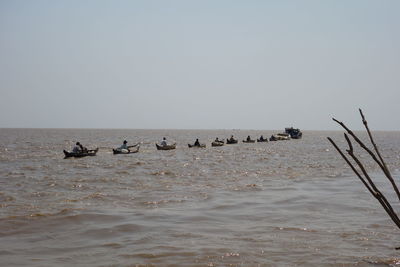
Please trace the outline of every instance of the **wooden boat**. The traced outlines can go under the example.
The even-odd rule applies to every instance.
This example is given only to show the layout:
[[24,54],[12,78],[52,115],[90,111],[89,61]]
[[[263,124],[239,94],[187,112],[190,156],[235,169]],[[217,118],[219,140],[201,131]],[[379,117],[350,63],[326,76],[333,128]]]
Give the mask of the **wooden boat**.
[[270,137],[270,141],[277,141],[286,140],[290,140],[290,135],[285,133],[279,133],[275,135],[273,135]]
[[234,139],[227,139],[226,143],[229,144],[237,144],[238,142],[238,140]]
[[214,147],[223,146],[224,144],[224,142],[222,141],[214,141],[211,143],[212,147]]
[[255,140],[243,140],[243,143],[255,143]]
[[69,152],[65,150],[63,150],[66,159],[67,158],[74,157],[79,158],[89,156],[95,156],[98,151],[98,148],[97,148],[93,150],[88,150],[84,152]]
[[128,148],[130,148],[140,146],[141,143],[140,142],[133,145],[128,146]]
[[113,149],[113,154],[129,154],[138,153],[139,151],[140,145],[136,145],[135,147],[137,148],[135,150],[117,149]]
[[162,146],[156,143],[157,150],[172,150],[176,148],[176,144]]
[[259,139],[258,137],[257,142],[268,142],[268,138],[263,139]]
[[191,148],[196,148],[194,147],[201,148],[206,148],[206,145],[204,144],[196,145],[192,144],[194,145],[191,144],[188,144],[188,147]]

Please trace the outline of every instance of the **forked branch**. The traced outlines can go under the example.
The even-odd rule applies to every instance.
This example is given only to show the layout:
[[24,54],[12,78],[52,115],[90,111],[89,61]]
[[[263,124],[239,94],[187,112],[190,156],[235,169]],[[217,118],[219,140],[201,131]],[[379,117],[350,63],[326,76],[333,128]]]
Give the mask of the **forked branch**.
[[370,141],[374,147],[375,153],[366,146],[344,123],[339,121],[334,118],[332,119],[340,125],[346,130],[347,134],[345,132],[344,136],[349,147],[346,151],[347,153],[356,164],[355,166],[339,147],[336,144],[329,136],[328,139],[335,148],[368,190],[380,203],[395,224],[400,230],[400,220],[397,214],[392,207],[390,203],[381,191],[377,187],[369,175],[366,169],[361,162],[358,157],[354,154],[353,145],[348,135],[350,135],[360,147],[364,149],[373,159],[379,166],[383,172],[390,182],[399,200],[400,200],[400,193],[398,188],[385,162],[382,157],[369,129],[368,124],[363,113],[361,109],[359,109],[362,120],[368,134]]

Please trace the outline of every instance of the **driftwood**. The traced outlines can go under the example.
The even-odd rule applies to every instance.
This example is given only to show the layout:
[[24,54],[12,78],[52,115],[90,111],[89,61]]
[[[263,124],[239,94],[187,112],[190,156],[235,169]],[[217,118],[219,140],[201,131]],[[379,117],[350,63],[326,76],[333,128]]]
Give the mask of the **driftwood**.
[[[356,143],[369,154],[378,165],[390,182],[400,202],[400,193],[398,188],[385,162],[382,157],[369,129],[368,124],[361,109],[359,110],[362,120],[368,134],[370,142],[373,145],[374,151],[368,148],[344,123],[333,118],[333,120],[346,130],[347,134],[343,133],[349,147],[346,151],[347,153],[354,162],[353,164],[349,158],[336,144],[329,136],[328,139],[347,163],[372,195],[376,198],[399,229],[400,229],[400,219],[390,203],[381,191],[377,188],[375,184],[360,160],[354,153],[352,141],[349,136],[351,136]],[[358,166],[358,169],[355,167]]]

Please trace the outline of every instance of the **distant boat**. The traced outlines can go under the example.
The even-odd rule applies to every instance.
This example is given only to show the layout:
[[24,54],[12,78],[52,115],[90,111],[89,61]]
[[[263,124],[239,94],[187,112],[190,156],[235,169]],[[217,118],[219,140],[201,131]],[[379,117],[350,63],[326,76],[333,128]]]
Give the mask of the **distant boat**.
[[272,141],[290,140],[291,138],[289,134],[285,133],[277,133],[279,134],[272,135],[269,140]]
[[238,142],[238,140],[231,138],[233,139],[227,139],[226,143],[229,144],[237,144]]
[[66,159],[67,158],[74,157],[79,158],[89,156],[95,156],[99,149],[97,148],[93,150],[88,150],[84,152],[69,152],[65,150],[63,150]]
[[224,146],[222,145],[224,145],[224,141],[214,141],[211,143],[212,147]]
[[291,127],[289,128],[285,128],[285,133],[289,134],[292,139],[301,139],[302,137],[302,131],[301,133],[300,129]]
[[156,143],[157,150],[172,150],[176,148],[176,144],[168,145],[166,145],[162,146]]
[[255,143],[255,140],[243,140],[243,143]]
[[192,144],[194,145],[191,144],[188,144],[188,147],[191,148],[196,148],[194,147],[201,148],[206,148],[206,145],[204,144],[196,145]]
[[139,151],[140,145],[137,145],[135,150],[119,149],[113,149],[113,154],[129,154],[138,153]]

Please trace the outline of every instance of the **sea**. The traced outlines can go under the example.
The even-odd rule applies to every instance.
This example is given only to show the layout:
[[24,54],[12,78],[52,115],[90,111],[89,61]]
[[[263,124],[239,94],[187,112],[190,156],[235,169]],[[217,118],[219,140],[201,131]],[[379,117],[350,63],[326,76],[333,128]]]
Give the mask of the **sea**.
[[[249,135],[254,139],[262,136],[267,137],[282,130],[185,130],[86,129],[0,129],[0,266],[245,266],[400,266],[400,232],[380,204],[367,190],[326,138],[331,136],[344,151],[347,145],[342,131],[303,131],[303,139],[251,144],[240,142]],[[400,183],[400,132],[379,132],[373,132],[377,144],[395,180]],[[356,146],[355,150],[374,182],[392,203],[395,210],[400,210],[398,201],[388,180],[371,157]],[[89,149],[100,148],[96,156],[64,159],[63,149],[71,150],[77,140]],[[125,138],[130,145],[140,143],[139,153],[126,155],[113,155],[112,149],[120,146]],[[210,147],[214,138],[226,139],[232,135],[240,140],[238,144]],[[175,150],[157,151],[155,145],[164,137],[177,145]],[[207,148],[187,148],[197,137]],[[364,132],[356,132],[368,144],[368,139]]]

